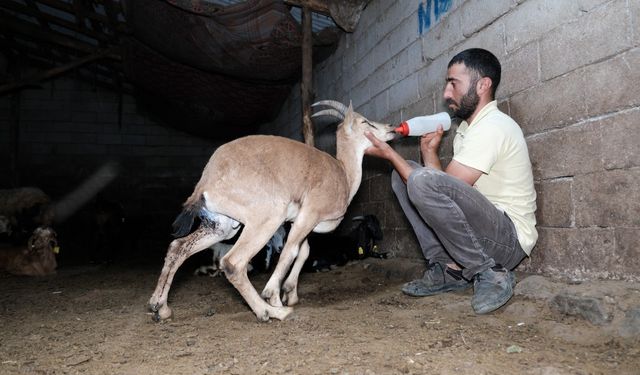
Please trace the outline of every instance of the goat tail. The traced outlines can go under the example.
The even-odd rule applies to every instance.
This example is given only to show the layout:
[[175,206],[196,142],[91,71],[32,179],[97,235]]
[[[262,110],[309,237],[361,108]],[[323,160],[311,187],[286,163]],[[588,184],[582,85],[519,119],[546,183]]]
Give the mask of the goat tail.
[[176,238],[183,237],[190,233],[195,219],[199,214],[204,204],[204,199],[200,199],[195,202],[191,203],[188,201],[185,203],[183,211],[179,214],[175,220],[172,225],[173,231],[172,235]]

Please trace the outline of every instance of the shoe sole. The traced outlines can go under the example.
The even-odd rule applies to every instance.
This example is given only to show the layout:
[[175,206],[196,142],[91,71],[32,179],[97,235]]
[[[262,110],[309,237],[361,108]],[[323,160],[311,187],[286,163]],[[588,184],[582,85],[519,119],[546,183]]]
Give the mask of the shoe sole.
[[405,287],[401,288],[402,292],[407,295],[414,297],[422,297],[435,295],[449,292],[468,289],[472,287],[472,283],[466,283],[464,284],[455,284],[446,286],[441,288],[428,290],[422,292],[418,291],[413,291],[409,289],[405,289]]

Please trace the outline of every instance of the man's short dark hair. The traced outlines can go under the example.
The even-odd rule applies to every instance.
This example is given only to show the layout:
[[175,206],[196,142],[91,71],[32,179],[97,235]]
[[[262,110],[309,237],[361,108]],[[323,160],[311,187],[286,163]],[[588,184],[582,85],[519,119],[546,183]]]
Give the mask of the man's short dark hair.
[[495,98],[495,93],[500,82],[501,74],[501,66],[499,60],[490,52],[486,50],[478,48],[471,48],[463,51],[454,56],[448,64],[448,68],[457,63],[462,63],[470,70],[480,75],[480,78],[487,77],[491,79],[492,83],[492,98]]

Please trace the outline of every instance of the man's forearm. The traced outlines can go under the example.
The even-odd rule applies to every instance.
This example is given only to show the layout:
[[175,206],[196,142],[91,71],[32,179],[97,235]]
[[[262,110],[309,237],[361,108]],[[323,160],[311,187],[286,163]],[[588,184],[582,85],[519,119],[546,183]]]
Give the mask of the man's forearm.
[[442,168],[440,160],[437,153],[435,152],[425,152],[422,154],[424,166],[439,170],[442,170]]
[[399,154],[395,153],[392,157],[388,158],[394,168],[405,183],[406,183],[409,176],[413,170],[413,167]]

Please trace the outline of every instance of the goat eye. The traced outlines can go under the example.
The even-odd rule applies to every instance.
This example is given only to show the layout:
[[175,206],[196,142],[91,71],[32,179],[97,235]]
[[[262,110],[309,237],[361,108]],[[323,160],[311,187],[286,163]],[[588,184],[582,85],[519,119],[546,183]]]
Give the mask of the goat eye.
[[365,120],[364,122],[370,127],[374,128],[375,129],[379,129],[374,125],[370,123],[371,122]]

